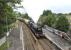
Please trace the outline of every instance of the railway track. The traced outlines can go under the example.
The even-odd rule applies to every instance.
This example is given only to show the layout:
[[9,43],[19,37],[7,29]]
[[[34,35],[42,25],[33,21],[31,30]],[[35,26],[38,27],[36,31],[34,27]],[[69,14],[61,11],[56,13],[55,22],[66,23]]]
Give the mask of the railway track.
[[44,39],[39,39],[39,41],[41,45],[44,49],[45,50],[61,50],[51,42],[46,38],[42,38]]
[[39,41],[44,50],[54,50],[50,47],[52,46],[49,46],[48,41],[45,40],[47,39],[39,39]]
[[48,40],[45,38],[38,39],[34,36],[32,32],[25,23],[21,22],[21,25],[22,23],[24,34],[23,32],[24,36],[23,39],[24,37],[24,43],[25,47],[24,45],[24,50],[56,50],[55,46]]
[[[36,43],[36,39],[34,39],[34,38],[31,33],[32,33],[30,29],[23,23],[21,24],[23,24],[23,28],[24,34],[25,35],[24,38],[25,44],[24,42],[25,46],[24,49],[27,50],[39,50],[41,48],[41,49],[40,50],[43,50],[43,49],[38,45],[37,41]],[[39,48],[38,49],[37,45],[39,46],[39,47]]]

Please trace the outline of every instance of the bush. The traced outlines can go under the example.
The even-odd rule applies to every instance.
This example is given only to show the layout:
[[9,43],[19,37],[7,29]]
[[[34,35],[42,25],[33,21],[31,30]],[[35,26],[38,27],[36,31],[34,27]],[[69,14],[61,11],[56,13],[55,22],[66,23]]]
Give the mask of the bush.
[[69,24],[68,20],[65,16],[61,15],[62,16],[59,16],[57,21],[56,22],[56,29],[66,32],[69,30]]

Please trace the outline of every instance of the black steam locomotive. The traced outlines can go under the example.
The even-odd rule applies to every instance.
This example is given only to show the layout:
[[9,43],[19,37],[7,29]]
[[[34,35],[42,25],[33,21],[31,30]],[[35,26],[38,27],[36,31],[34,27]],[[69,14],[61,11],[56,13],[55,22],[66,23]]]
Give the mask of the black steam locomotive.
[[43,30],[42,32],[42,27],[38,26],[37,24],[32,21],[29,21],[29,24],[30,28],[36,37],[44,37]]
[[22,22],[25,22],[29,27],[35,36],[39,38],[40,37],[44,37],[43,30],[42,32],[42,27],[38,26],[36,23],[35,24],[33,20],[29,20],[20,18],[18,20]]

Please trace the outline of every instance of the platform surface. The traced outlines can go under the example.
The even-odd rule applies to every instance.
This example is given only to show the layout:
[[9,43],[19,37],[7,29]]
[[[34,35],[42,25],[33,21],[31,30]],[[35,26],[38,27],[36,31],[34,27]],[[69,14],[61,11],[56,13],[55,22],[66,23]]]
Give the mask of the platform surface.
[[62,50],[69,50],[70,47],[71,49],[71,44],[67,43],[69,42],[67,41],[64,39],[63,39],[55,34],[50,32],[46,29],[43,29],[43,33],[45,34],[46,38],[47,38],[52,42],[58,47]]

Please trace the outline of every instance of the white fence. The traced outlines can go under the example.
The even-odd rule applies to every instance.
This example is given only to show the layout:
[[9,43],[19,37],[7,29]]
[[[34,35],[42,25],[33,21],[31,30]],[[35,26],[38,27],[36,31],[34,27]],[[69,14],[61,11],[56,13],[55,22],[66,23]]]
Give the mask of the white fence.
[[0,46],[6,42],[7,40],[7,36],[9,36],[10,31],[9,31],[6,33],[7,35],[1,38],[0,41]]
[[[9,35],[11,31],[13,30],[13,27],[8,32],[6,32],[6,36],[3,37],[0,39],[0,46],[3,44],[8,40],[6,39]],[[18,23],[16,22],[11,24],[12,27],[14,25],[16,26],[15,23]],[[7,37],[6,36],[7,36]]]
[[4,36],[4,37],[0,39],[0,46],[6,42],[6,36]]

